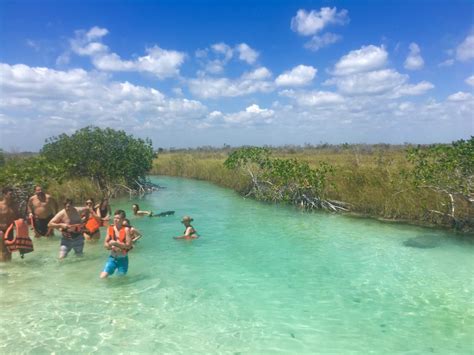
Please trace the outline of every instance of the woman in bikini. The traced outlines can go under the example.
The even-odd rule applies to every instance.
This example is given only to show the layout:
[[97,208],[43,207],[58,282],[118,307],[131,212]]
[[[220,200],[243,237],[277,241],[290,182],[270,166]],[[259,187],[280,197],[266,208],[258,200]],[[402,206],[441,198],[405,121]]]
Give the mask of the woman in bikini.
[[191,224],[192,220],[194,219],[189,216],[184,216],[181,221],[185,226],[184,234],[183,235],[174,237],[174,239],[195,239],[199,238],[199,236],[194,228]]

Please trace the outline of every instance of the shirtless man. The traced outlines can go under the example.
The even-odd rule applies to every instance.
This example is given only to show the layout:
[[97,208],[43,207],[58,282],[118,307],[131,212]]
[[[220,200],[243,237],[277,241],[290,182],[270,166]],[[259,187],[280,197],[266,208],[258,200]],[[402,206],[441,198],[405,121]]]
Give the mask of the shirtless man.
[[28,203],[28,207],[29,217],[33,219],[33,228],[35,233],[35,237],[47,236],[48,237],[53,235],[53,228],[48,228],[48,224],[53,217],[58,211],[58,207],[56,202],[50,195],[43,192],[42,187],[36,184],[35,189],[35,194],[29,199]]
[[11,261],[11,254],[4,244],[4,234],[10,225],[17,219],[21,217],[19,212],[18,207],[15,203],[13,197],[13,189],[7,187],[2,190],[3,195],[3,199],[0,203],[0,261]]
[[84,222],[81,217],[81,211],[74,207],[72,199],[66,199],[64,203],[64,208],[55,215],[48,224],[48,227],[58,229],[61,231],[62,235],[60,246],[59,259],[61,260],[66,257],[71,249],[74,249],[75,254],[82,257],[84,244],[84,238],[83,234],[84,228]]

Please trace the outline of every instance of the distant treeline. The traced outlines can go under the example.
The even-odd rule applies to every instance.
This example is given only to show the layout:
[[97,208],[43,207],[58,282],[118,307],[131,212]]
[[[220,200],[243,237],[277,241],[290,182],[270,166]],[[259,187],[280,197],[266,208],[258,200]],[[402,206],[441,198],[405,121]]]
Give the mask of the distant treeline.
[[[391,144],[381,143],[375,144],[353,143],[332,144],[328,143],[312,144],[306,143],[302,145],[292,145],[290,144],[277,146],[267,145],[263,145],[262,148],[266,148],[270,150],[282,152],[290,154],[311,150],[324,150],[334,152],[338,152],[348,150],[357,150],[364,153],[370,153],[374,151],[383,150],[387,151],[390,150],[403,150],[420,146],[427,147],[431,145],[419,145],[410,143],[398,144]],[[173,153],[196,152],[231,152],[242,147],[243,146],[233,146],[226,144],[219,146],[200,146],[193,148],[179,148],[175,147],[163,148],[161,147],[156,150],[156,153]]]
[[280,147],[247,147],[233,148],[226,145],[220,148],[204,147],[190,149],[160,150],[153,164],[153,173],[207,180],[263,201],[294,204],[306,209],[323,208],[331,210],[347,210],[354,214],[396,221],[442,226],[464,231],[474,231],[474,137],[468,140],[460,140],[451,144],[416,145],[360,144],[286,146]]

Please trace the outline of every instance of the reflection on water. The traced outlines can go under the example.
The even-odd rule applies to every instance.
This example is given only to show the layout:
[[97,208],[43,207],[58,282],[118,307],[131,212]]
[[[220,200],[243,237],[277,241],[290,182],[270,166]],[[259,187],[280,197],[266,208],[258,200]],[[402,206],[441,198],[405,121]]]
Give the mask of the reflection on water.
[[[86,244],[84,258],[69,255],[62,263],[58,261],[59,238],[35,240],[35,251],[22,260],[15,254],[13,263],[0,266],[0,292],[2,312],[0,329],[0,353],[152,352],[165,353],[355,353],[394,353],[472,353],[474,324],[472,271],[474,264],[472,243],[445,232],[319,213],[307,214],[292,208],[268,205],[242,199],[231,191],[218,188],[207,183],[173,178],[159,178],[159,184],[168,187],[139,201],[140,207],[158,212],[174,210],[177,214],[158,218],[131,217],[131,223],[145,235],[130,253],[130,267],[128,276],[99,280],[108,255],[101,242]],[[183,215],[192,215],[195,227],[203,238],[191,241],[171,239],[184,231],[180,220]],[[130,214],[131,201],[125,199],[113,202],[113,208],[123,208]]]

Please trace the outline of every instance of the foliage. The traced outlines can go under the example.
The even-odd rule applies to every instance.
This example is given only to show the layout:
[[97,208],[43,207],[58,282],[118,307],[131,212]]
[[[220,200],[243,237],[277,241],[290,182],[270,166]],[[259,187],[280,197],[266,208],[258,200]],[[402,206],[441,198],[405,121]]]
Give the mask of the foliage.
[[330,165],[324,162],[320,163],[318,167],[313,168],[306,162],[295,159],[271,158],[269,148],[245,147],[231,153],[228,158],[223,164],[228,168],[234,170],[241,170],[250,175],[253,184],[247,194],[253,196],[258,199],[276,202],[282,202],[300,205],[306,208],[323,208],[333,210],[345,210],[344,203],[324,199],[324,195],[327,184],[327,178],[328,174],[332,173],[333,169]]
[[5,157],[2,149],[0,149],[0,167],[3,167],[5,164]]
[[474,192],[474,136],[469,140],[460,140],[452,143],[452,145],[434,145],[425,149],[419,146],[408,150],[407,159],[414,164],[413,174],[414,182],[417,186],[425,185],[429,185],[436,189],[449,193],[468,196]]
[[110,189],[113,184],[124,183],[135,188],[140,179],[144,179],[147,173],[151,168],[154,154],[151,141],[134,138],[123,131],[117,131],[109,128],[103,129],[96,127],[87,127],[77,131],[70,136],[63,134],[59,136],[50,138],[41,150],[41,155],[51,162],[63,168],[70,177],[89,177],[98,184],[101,189]]
[[461,140],[454,142],[450,145],[433,145],[426,148],[419,146],[415,148],[408,149],[407,158],[413,165],[410,176],[414,185],[419,188],[427,188],[442,194],[446,194],[450,199],[450,211],[449,216],[455,220],[457,219],[455,215],[456,198],[460,198],[470,203],[474,202],[474,136],[467,140]]

